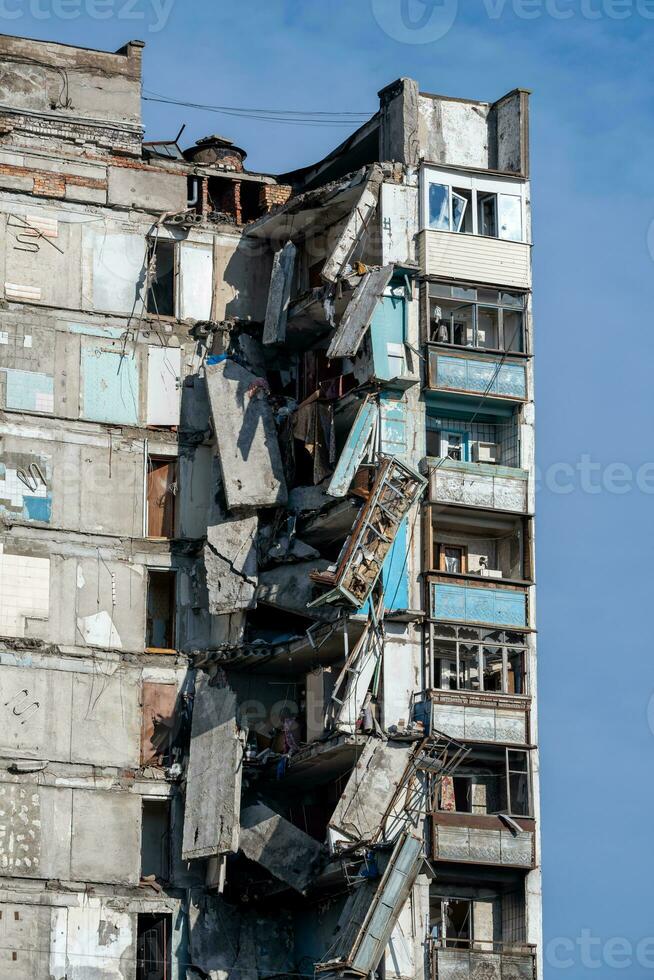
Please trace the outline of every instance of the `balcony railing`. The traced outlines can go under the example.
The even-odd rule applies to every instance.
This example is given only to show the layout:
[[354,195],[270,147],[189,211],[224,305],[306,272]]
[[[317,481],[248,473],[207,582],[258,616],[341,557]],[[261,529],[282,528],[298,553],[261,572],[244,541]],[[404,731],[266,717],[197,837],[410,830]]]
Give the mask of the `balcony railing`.
[[486,980],[536,980],[536,947],[527,944],[475,943],[450,945],[451,941],[447,941],[447,945],[442,945],[437,941],[433,941],[431,950],[432,980],[475,980],[482,977]]
[[519,401],[525,401],[527,397],[527,374],[524,360],[507,358],[503,360],[497,355],[484,355],[463,351],[446,350],[429,346],[428,383],[430,389],[478,395],[484,395],[489,399]]
[[516,628],[524,628],[528,626],[528,587],[521,585],[498,584],[496,579],[461,579],[445,575],[441,576],[437,575],[430,575],[428,580],[429,600],[429,614],[432,619]]
[[517,696],[470,691],[457,691],[436,689],[429,692],[431,703],[431,727],[456,739],[478,742],[494,742],[506,744],[527,744],[529,740],[529,711],[530,699],[526,696]]
[[497,815],[437,811],[432,814],[432,853],[435,860],[453,862],[523,868],[535,867],[534,820],[526,818],[512,818],[512,822],[522,829],[518,832],[508,828]]
[[516,468],[499,466],[489,463],[478,463],[428,457],[425,461],[424,465],[429,477],[429,498],[431,502],[450,504],[460,504],[519,513],[526,513],[528,508],[528,471]]
[[477,283],[484,283],[509,287],[528,289],[531,281],[530,244],[476,235],[429,229],[425,229],[418,235],[418,252],[421,272],[444,279],[454,279]]

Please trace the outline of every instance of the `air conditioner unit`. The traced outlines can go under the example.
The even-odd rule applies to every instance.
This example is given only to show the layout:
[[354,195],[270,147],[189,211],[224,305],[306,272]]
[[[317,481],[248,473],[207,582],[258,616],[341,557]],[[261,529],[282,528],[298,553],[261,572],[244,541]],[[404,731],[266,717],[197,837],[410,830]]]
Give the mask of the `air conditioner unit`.
[[491,463],[497,463],[500,457],[498,445],[495,443],[478,441],[472,444],[472,457],[474,462]]

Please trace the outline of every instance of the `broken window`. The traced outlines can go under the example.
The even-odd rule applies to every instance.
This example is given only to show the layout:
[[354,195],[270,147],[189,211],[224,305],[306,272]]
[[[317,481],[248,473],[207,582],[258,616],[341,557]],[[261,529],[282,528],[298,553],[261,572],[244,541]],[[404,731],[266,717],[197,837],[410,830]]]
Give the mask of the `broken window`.
[[147,256],[147,281],[148,285],[146,301],[147,312],[160,316],[175,316],[175,288],[176,242],[157,238],[149,240]]
[[444,778],[437,797],[438,811],[490,815],[505,814],[516,817],[528,817],[532,815],[531,802],[529,754],[527,750],[519,750],[491,744],[487,746],[475,745],[473,752],[464,762],[453,776]]
[[497,238],[519,242],[524,241],[523,201],[524,189],[521,183],[478,177],[458,175],[456,187],[450,183],[451,176],[449,172],[427,168],[423,182],[423,201],[427,227],[435,230]]
[[529,768],[529,759],[527,751],[521,750],[507,750],[507,763],[508,803],[509,813],[519,816],[530,816],[531,810]]
[[526,635],[512,631],[447,626],[435,622],[432,649],[435,688],[443,690],[476,690],[503,694],[522,695],[527,694],[526,675]]
[[470,899],[448,898],[438,898],[430,900],[430,938],[440,946],[459,948],[468,948],[473,942],[473,903]]
[[167,882],[169,878],[169,866],[170,856],[169,839],[170,835],[169,818],[169,800],[150,800],[144,799],[142,803],[141,848],[141,879],[154,877],[158,881]]
[[172,933],[172,915],[168,913],[163,914],[138,913],[137,921],[136,980],[170,980],[172,973],[171,939]]
[[149,570],[148,571],[146,621],[146,650],[162,650],[173,652],[175,640],[175,615],[176,575],[174,571],[168,570]]
[[177,489],[176,470],[176,460],[169,457],[159,457],[149,455],[147,463],[146,514],[147,537],[172,538],[175,533],[175,506]]
[[515,353],[524,353],[525,294],[494,289],[456,286],[447,283],[431,282],[428,287],[429,305],[429,331],[428,340],[433,343],[495,351],[505,351]]

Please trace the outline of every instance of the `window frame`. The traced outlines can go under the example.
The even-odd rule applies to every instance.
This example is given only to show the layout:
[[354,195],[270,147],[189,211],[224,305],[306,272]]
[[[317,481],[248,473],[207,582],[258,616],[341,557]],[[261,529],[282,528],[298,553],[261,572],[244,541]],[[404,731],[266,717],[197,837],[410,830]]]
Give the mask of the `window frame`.
[[[464,234],[510,242],[529,244],[527,236],[527,213],[526,208],[527,182],[519,178],[515,178],[449,171],[424,164],[421,173],[421,230],[444,231],[454,234]],[[430,185],[439,185],[447,189],[447,227],[432,226],[430,222]],[[502,197],[519,199],[520,231],[520,238],[516,238],[509,234],[503,234]],[[455,230],[454,213],[454,195],[459,199],[463,199],[460,190],[471,191],[471,203],[472,231]],[[495,195],[495,235],[484,234],[479,227],[480,208],[482,200],[486,195]],[[463,225],[467,210],[467,206],[463,211],[459,225],[459,229]]]
[[[507,813],[512,816],[525,819],[529,819],[533,818],[533,795],[531,773],[531,754],[529,749],[514,748],[505,746],[505,755],[506,791]],[[526,814],[519,814],[514,811],[511,790],[511,775],[517,775],[524,776],[526,780],[527,794]],[[524,755],[525,759],[526,765],[524,770],[511,769],[509,763],[509,758],[511,753]]]
[[[528,667],[528,647],[526,633],[522,643],[499,642],[483,638],[476,639],[456,637],[451,638],[431,636],[431,656],[434,667],[436,660],[443,660],[447,658],[437,655],[436,648],[438,643],[453,643],[455,647],[450,663],[454,664],[454,669],[451,675],[455,681],[455,687],[445,687],[441,685],[433,689],[444,691],[455,691],[459,693],[474,693],[515,698],[528,698],[530,689]],[[461,673],[460,644],[477,647],[477,658],[479,685],[477,689],[462,687],[460,683]],[[486,690],[484,683],[484,649],[502,650],[502,690]],[[522,669],[522,677],[524,692],[520,694],[509,690],[509,651],[521,653],[523,658]]]
[[[427,321],[427,339],[429,344],[460,350],[473,350],[491,354],[505,354],[509,356],[523,357],[528,355],[527,335],[528,311],[528,295],[526,291],[487,287],[486,291],[497,293],[497,302],[479,298],[480,287],[472,286],[466,287],[466,292],[475,293],[474,297],[442,296],[433,295],[430,287],[441,284],[452,289],[460,289],[459,284],[445,280],[433,280],[427,283],[426,295],[427,305],[426,313]],[[451,322],[446,321],[449,340],[441,341],[432,338],[432,305],[439,306],[443,303],[458,303],[461,308],[466,307],[471,310],[472,340],[471,345],[455,343],[453,329]],[[485,309],[498,310],[498,339],[499,347],[479,346],[479,312]],[[521,314],[521,351],[507,346],[509,340],[514,339],[506,336],[508,327],[505,321],[510,314]],[[522,306],[502,303],[502,295],[521,296]]]

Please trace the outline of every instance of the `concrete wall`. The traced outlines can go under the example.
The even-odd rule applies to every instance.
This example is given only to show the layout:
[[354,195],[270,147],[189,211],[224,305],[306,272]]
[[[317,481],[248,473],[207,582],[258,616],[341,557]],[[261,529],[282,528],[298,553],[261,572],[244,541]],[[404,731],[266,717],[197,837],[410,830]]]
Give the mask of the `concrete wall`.
[[[140,756],[140,690],[141,670],[112,663],[92,663],[73,659],[37,657],[18,657],[9,653],[0,653],[0,689],[3,693],[0,709],[0,755],[8,758],[35,759],[100,766],[137,768]],[[115,724],[119,716],[122,724]]]
[[54,891],[41,896],[4,890],[0,895],[0,974],[4,980],[134,980],[136,965],[137,916],[139,912],[170,913],[172,917],[173,980],[183,980],[184,971],[178,969],[178,959],[186,960],[185,939],[181,926],[180,901],[174,898],[135,898],[82,895]]
[[11,776],[6,772],[0,772],[0,872],[4,877],[51,878],[73,881],[138,884],[140,868],[140,837],[141,797],[122,790],[102,791],[94,788],[92,782],[84,789],[35,782],[33,776]]

